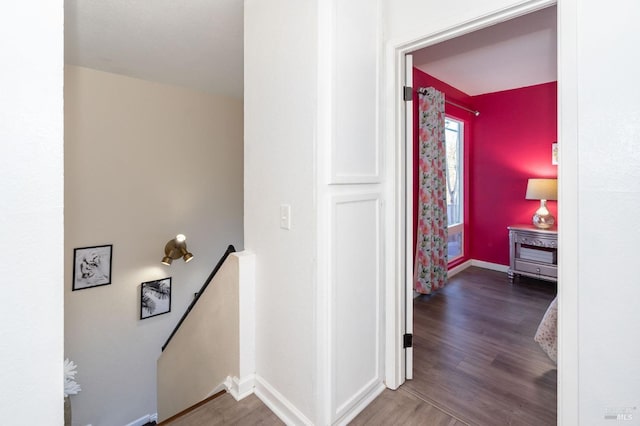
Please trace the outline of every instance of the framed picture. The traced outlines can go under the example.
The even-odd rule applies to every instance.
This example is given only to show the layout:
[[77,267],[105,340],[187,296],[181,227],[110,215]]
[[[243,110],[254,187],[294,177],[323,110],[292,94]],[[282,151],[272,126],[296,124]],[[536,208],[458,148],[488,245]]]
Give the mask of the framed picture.
[[87,247],[74,249],[73,281],[72,286],[73,291],[78,290],[111,284],[112,256],[112,245],[105,245],[101,246]]
[[141,293],[140,320],[170,312],[171,306],[171,277],[162,279],[141,283]]

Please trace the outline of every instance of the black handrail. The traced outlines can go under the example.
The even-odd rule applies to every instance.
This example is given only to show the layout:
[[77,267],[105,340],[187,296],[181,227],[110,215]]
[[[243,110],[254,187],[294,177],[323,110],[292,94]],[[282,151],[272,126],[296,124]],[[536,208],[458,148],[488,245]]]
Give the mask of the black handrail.
[[174,329],[165,343],[162,347],[163,352],[167,346],[184,321],[203,293],[218,271],[224,263],[229,255],[235,252],[233,245],[229,245],[226,251],[209,276],[196,296],[191,303]]

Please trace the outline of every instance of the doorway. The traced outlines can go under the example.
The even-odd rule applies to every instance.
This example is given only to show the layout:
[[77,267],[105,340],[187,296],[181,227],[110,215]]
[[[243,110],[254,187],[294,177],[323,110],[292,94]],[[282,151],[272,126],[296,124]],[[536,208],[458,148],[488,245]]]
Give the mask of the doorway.
[[[446,50],[452,44],[448,42],[458,38],[460,38],[469,32],[461,30],[461,34],[449,34],[444,43],[442,39],[446,38],[441,35],[435,36],[421,41],[420,49],[416,49],[417,45],[412,48],[408,48],[403,52],[404,54],[413,53],[414,57],[414,65],[416,65],[416,52],[422,50],[426,51],[430,50],[432,57],[436,57],[438,62],[445,62]],[[405,264],[403,265],[405,269],[405,282],[407,285],[405,288],[405,300],[407,316],[411,322],[411,324],[405,324],[405,330],[412,330],[413,323],[412,322],[413,314],[411,310],[413,299],[412,285],[407,284],[411,281],[412,276],[411,272],[413,267],[413,256],[409,255],[413,252],[413,248],[416,245],[406,244],[406,248]],[[407,150],[405,153],[407,159],[406,164],[408,165],[405,170],[406,173],[404,177],[406,184],[405,189],[409,192],[412,185],[408,182],[413,182],[413,175],[411,166],[412,162],[412,154],[409,145],[407,145]],[[412,241],[414,237],[414,226],[408,215],[405,216],[406,224],[407,224],[405,238],[406,241]],[[405,365],[408,369],[406,377],[411,379],[411,371],[410,371],[412,364],[411,353],[411,349],[406,351],[407,358],[405,360]],[[529,11],[529,14],[523,18],[531,17],[529,15],[543,14],[548,13],[549,15],[550,9],[553,9],[553,14],[555,19],[555,7],[554,7],[540,11],[536,10]],[[478,33],[486,32],[486,30],[491,30],[493,27],[479,25],[472,37],[478,37]],[[492,89],[496,92],[517,88],[530,85],[525,83],[525,85],[509,87],[500,87],[496,89]],[[492,262],[484,262],[488,265],[482,265],[485,266],[500,265],[508,262],[503,262],[496,261]],[[466,251],[470,255],[464,258],[464,261],[470,262],[474,261],[471,257],[473,250]],[[549,161],[550,163],[551,151],[551,144],[557,139],[555,138],[548,141],[549,149]],[[517,18],[517,16],[512,16],[504,23],[514,25],[516,20],[510,21],[513,18]],[[412,205],[409,200],[413,196],[409,193],[406,193],[407,202],[406,206]],[[405,135],[407,138],[411,133],[411,129],[407,129]],[[502,231],[502,239],[506,234],[506,228],[507,224]],[[496,22],[492,22],[491,26],[505,20],[503,18],[502,21],[496,19]],[[553,39],[553,47],[557,46],[557,40]],[[405,74],[410,74],[409,70],[405,68]],[[508,243],[504,243],[504,248],[508,248]],[[414,84],[414,89],[418,89],[418,86]],[[409,207],[406,208],[405,213],[408,213]],[[534,173],[529,170],[524,173]],[[533,82],[533,84],[540,83],[542,82]],[[506,266],[504,266],[504,270],[506,273]],[[521,199],[524,199],[524,195],[522,195]],[[558,114],[551,113],[555,116]],[[473,220],[473,215],[470,219]],[[489,91],[485,93],[492,93]],[[555,56],[555,51],[553,53]],[[439,57],[438,55],[443,55]]]

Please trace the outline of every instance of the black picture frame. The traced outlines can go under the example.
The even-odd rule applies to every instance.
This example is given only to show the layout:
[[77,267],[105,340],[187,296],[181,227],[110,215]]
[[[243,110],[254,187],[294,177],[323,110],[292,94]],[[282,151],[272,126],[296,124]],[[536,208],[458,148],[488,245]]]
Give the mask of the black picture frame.
[[140,320],[168,313],[171,311],[171,277],[160,279],[141,283],[140,302]]
[[76,248],[74,249],[73,266],[72,291],[81,290],[111,284],[112,268],[112,260],[113,246],[110,244],[106,245]]

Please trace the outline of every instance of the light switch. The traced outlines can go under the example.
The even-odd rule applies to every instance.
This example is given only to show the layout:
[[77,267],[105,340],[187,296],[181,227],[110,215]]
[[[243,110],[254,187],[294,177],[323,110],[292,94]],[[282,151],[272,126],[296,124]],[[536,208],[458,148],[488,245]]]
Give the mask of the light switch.
[[280,205],[280,226],[282,229],[289,230],[291,229],[291,206],[287,204],[284,204]]

